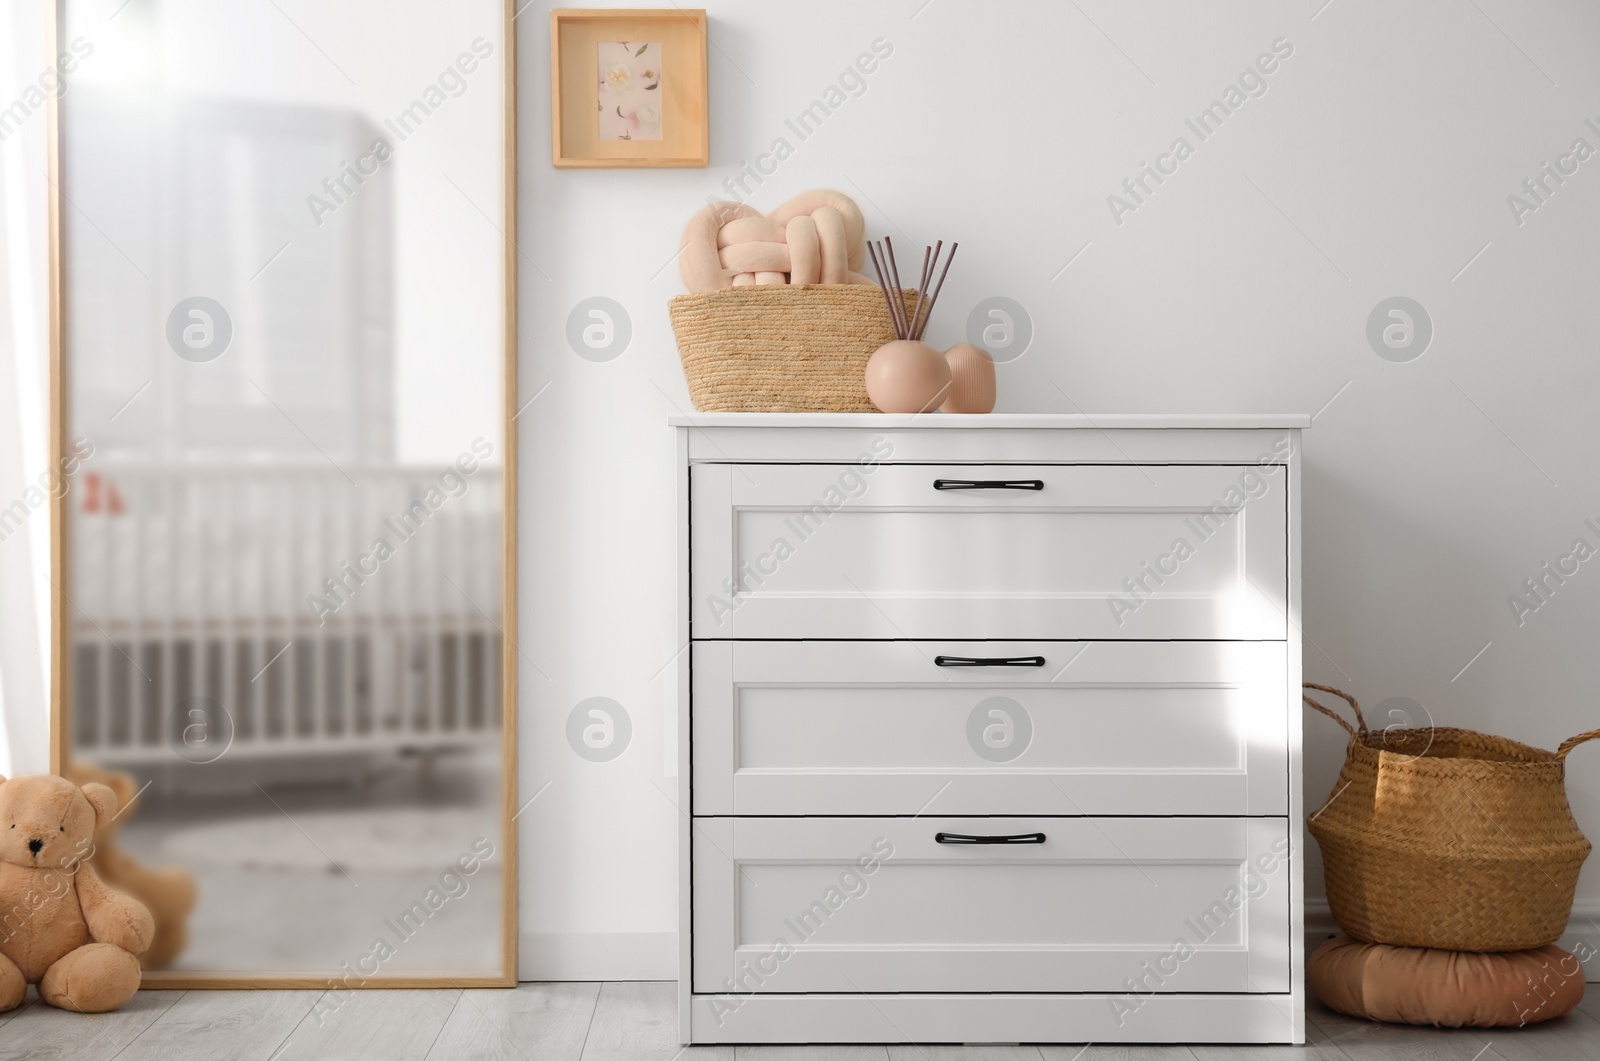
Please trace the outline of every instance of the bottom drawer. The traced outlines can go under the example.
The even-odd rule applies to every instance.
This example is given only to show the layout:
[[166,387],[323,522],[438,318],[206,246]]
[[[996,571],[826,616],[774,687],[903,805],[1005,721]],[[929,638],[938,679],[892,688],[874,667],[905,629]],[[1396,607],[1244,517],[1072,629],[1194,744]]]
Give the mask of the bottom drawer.
[[[693,989],[697,993],[900,992],[1285,992],[1289,990],[1290,844],[1287,819],[1277,818],[696,818],[693,823]],[[955,836],[1026,836],[1025,842],[979,844],[956,842]]]

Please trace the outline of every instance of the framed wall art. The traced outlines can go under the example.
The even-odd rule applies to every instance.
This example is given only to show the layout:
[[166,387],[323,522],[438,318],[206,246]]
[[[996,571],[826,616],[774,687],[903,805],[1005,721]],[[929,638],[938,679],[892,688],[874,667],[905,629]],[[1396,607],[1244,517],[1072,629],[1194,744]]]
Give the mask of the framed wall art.
[[671,9],[559,9],[552,11],[552,162],[557,168],[706,167],[709,159],[709,141],[705,10]]

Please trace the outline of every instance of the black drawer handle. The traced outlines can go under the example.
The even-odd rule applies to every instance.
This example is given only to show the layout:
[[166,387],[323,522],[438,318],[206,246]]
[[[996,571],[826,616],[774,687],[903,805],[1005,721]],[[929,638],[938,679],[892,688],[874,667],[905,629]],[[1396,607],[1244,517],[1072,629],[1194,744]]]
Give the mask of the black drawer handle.
[[1041,656],[1003,657],[967,657],[939,655],[934,660],[936,666],[945,667],[1045,667],[1045,658]]
[[1043,480],[970,480],[936,479],[933,484],[935,490],[1003,489],[1010,490],[1028,490],[1039,491],[1044,489]]
[[1045,834],[1041,832],[1009,835],[978,835],[938,832],[935,836],[935,842],[942,844],[970,845],[1035,844],[1043,844],[1046,840]]

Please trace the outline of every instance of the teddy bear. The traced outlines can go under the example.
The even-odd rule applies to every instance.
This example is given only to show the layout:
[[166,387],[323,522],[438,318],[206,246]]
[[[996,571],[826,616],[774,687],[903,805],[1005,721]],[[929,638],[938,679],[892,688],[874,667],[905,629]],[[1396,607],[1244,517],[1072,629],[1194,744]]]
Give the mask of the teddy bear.
[[59,775],[34,775],[0,780],[0,1012],[20,1006],[30,983],[37,983],[41,1000],[56,1007],[83,1012],[105,1012],[120,1006],[139,988],[142,973],[137,956],[149,946],[155,930],[150,913],[141,903],[108,887],[86,862],[96,829],[104,827],[117,812],[117,797],[109,787],[94,782],[80,787]]
[[150,868],[115,846],[116,830],[134,814],[129,805],[138,795],[136,784],[128,774],[103,769],[87,762],[75,761],[63,773],[75,784],[99,783],[111,788],[117,797],[117,811],[112,820],[95,831],[92,854],[84,859],[109,886],[138,900],[150,911],[155,923],[155,935],[148,949],[139,958],[144,969],[165,968],[183,950],[187,942],[186,918],[196,903],[197,888],[194,876],[180,867]]

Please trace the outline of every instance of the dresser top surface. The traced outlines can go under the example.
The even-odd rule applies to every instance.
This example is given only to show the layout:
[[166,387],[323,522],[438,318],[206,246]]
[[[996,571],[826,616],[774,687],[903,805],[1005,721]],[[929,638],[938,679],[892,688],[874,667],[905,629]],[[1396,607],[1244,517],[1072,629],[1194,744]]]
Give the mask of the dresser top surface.
[[968,415],[955,414],[809,413],[701,413],[669,416],[669,424],[676,428],[867,428],[905,430],[987,429],[1180,430],[1204,429],[1227,430],[1277,430],[1310,428],[1312,418],[1306,414],[1278,413],[1238,414],[1195,413],[1124,413],[1102,414],[1004,413]]

